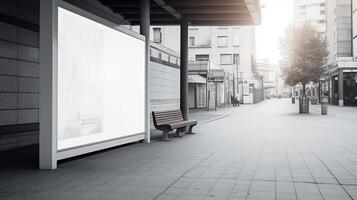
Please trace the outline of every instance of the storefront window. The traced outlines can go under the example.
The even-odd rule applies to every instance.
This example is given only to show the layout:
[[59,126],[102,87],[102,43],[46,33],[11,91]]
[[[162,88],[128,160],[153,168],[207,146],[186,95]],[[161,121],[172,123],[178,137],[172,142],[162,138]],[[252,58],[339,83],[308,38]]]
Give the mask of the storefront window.
[[348,106],[357,106],[357,73],[344,73],[344,104]]

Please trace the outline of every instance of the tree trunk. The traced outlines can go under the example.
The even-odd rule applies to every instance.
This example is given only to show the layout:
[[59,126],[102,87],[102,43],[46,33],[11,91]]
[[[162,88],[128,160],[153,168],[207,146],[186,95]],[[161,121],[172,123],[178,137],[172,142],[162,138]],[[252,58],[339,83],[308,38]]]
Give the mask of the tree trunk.
[[303,97],[306,97],[306,84],[305,83],[301,84],[303,85]]

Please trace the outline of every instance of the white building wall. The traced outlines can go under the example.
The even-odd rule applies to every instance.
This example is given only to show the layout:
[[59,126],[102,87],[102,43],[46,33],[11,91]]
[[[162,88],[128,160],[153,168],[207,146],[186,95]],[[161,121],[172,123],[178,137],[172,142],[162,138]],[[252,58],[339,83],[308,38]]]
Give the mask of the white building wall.
[[352,0],[352,4],[353,3],[352,7],[353,13],[352,11],[353,17],[352,19],[353,23],[353,56],[355,61],[357,61],[357,0]]
[[159,28],[161,29],[162,39],[161,43],[157,43],[159,44],[174,51],[179,52],[180,52],[180,26],[164,26],[166,27],[160,26],[151,26],[151,29],[150,38],[152,42],[154,39],[154,34],[153,29],[155,28]]
[[[232,63],[230,64],[220,64],[220,54],[239,54],[239,71],[242,72],[245,79],[252,79],[251,68],[251,56],[255,57],[255,31],[254,27],[213,27],[189,27],[189,37],[194,37],[195,45],[193,46],[189,44],[189,60],[195,60],[195,55],[199,55],[208,54],[211,62],[221,67],[231,74],[236,74],[237,65]],[[172,50],[178,52],[180,51],[180,28],[177,26],[151,26],[151,40],[153,40],[153,28],[161,28],[162,34],[162,40],[159,44]],[[218,41],[217,43],[218,36],[228,36],[228,47],[218,47]],[[237,42],[238,40],[238,44],[234,44]]]
[[317,31],[321,33],[322,37],[325,37],[326,27],[326,7],[325,0],[294,0],[294,19],[295,23],[301,23],[310,22],[317,30]]
[[351,0],[326,0],[327,14],[327,37],[326,37],[328,45],[329,55],[328,59],[328,63],[333,63],[342,58],[343,59],[346,57],[352,57],[352,27]]
[[241,35],[240,46],[242,50],[241,52],[240,50],[240,65],[239,72],[242,72],[242,77],[240,77],[241,79],[249,81],[253,79],[252,74],[252,57],[255,57],[255,42],[254,31],[255,30],[250,27],[244,27],[240,29],[240,37]]

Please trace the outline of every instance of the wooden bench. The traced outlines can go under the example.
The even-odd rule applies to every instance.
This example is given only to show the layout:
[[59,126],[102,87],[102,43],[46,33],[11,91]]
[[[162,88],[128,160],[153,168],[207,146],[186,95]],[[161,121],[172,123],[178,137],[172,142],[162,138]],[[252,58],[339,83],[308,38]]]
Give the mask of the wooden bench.
[[176,128],[176,132],[175,136],[182,137],[181,131],[182,132],[188,128],[187,134],[193,134],[192,131],[193,126],[197,125],[197,121],[191,120],[184,120],[182,116],[182,114],[180,110],[171,110],[169,111],[154,111],[152,112],[153,122],[156,129],[163,131],[162,140],[167,141],[169,141],[168,137],[168,133]]

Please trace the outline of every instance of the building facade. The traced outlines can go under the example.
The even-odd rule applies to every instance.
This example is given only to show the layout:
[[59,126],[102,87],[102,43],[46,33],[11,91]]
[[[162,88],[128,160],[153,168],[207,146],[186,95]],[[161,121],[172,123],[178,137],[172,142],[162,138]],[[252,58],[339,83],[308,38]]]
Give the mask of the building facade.
[[327,0],[326,5],[327,33],[326,38],[328,46],[329,54],[327,62],[327,75],[322,83],[321,89],[324,94],[329,96],[330,103],[341,106],[346,105],[356,105],[356,100],[357,92],[356,81],[357,63],[354,57],[353,38],[353,30],[357,27],[353,27],[352,18],[352,1],[355,5],[355,1],[337,0]]
[[278,96],[278,92],[277,83],[278,79],[277,74],[278,76],[277,69],[271,64],[270,64],[268,60],[258,60],[257,65],[256,71],[263,79],[264,97],[267,98],[277,97]]
[[[329,54],[326,61],[326,75],[321,79],[320,86],[320,95],[329,97],[329,103],[336,105],[357,105],[356,98],[357,94],[356,79],[355,71],[357,66],[356,53],[357,49],[353,43],[357,43],[355,39],[357,34],[356,11],[356,0],[294,0],[294,18],[295,24],[307,23],[311,23],[326,41]],[[316,85],[311,88],[316,89]],[[318,92],[314,95],[317,96]]]
[[[223,84],[218,84],[218,88],[217,90],[219,94],[216,102],[218,106],[225,105],[230,103],[231,96],[235,96],[240,99],[242,103],[252,103],[262,100],[253,100],[254,93],[253,90],[255,86],[254,75],[252,71],[256,64],[255,58],[256,56],[255,31],[254,27],[220,26],[213,26],[207,27],[201,26],[197,27],[191,26],[189,29],[189,57],[190,61],[206,61],[218,66],[224,70],[225,74]],[[180,51],[178,40],[180,28],[176,26],[151,26],[151,37],[152,41],[178,52]]]
[[325,0],[294,0],[294,23],[296,24],[300,24],[305,23],[307,22],[312,24],[321,35],[321,37],[325,38],[326,30],[326,7]]
[[[310,23],[319,33],[322,39],[326,40],[327,34],[329,33],[326,33],[327,29],[327,19],[326,21],[327,15],[327,10],[325,0],[294,0],[294,22],[296,25],[300,25],[306,23]],[[313,83],[309,83],[307,91],[308,95],[311,95],[312,98],[317,98],[317,100],[320,96],[319,92],[315,92],[320,90],[319,89],[319,84]],[[301,87],[298,88],[301,89]]]
[[244,103],[254,103],[252,90],[248,89],[254,87],[254,77],[252,73],[255,63],[255,29],[252,27],[223,27],[190,27],[189,32],[189,56],[192,61],[208,61],[222,68],[226,72],[224,83],[221,88],[222,98],[218,100],[218,104],[222,104],[230,102],[230,96],[237,96]]

